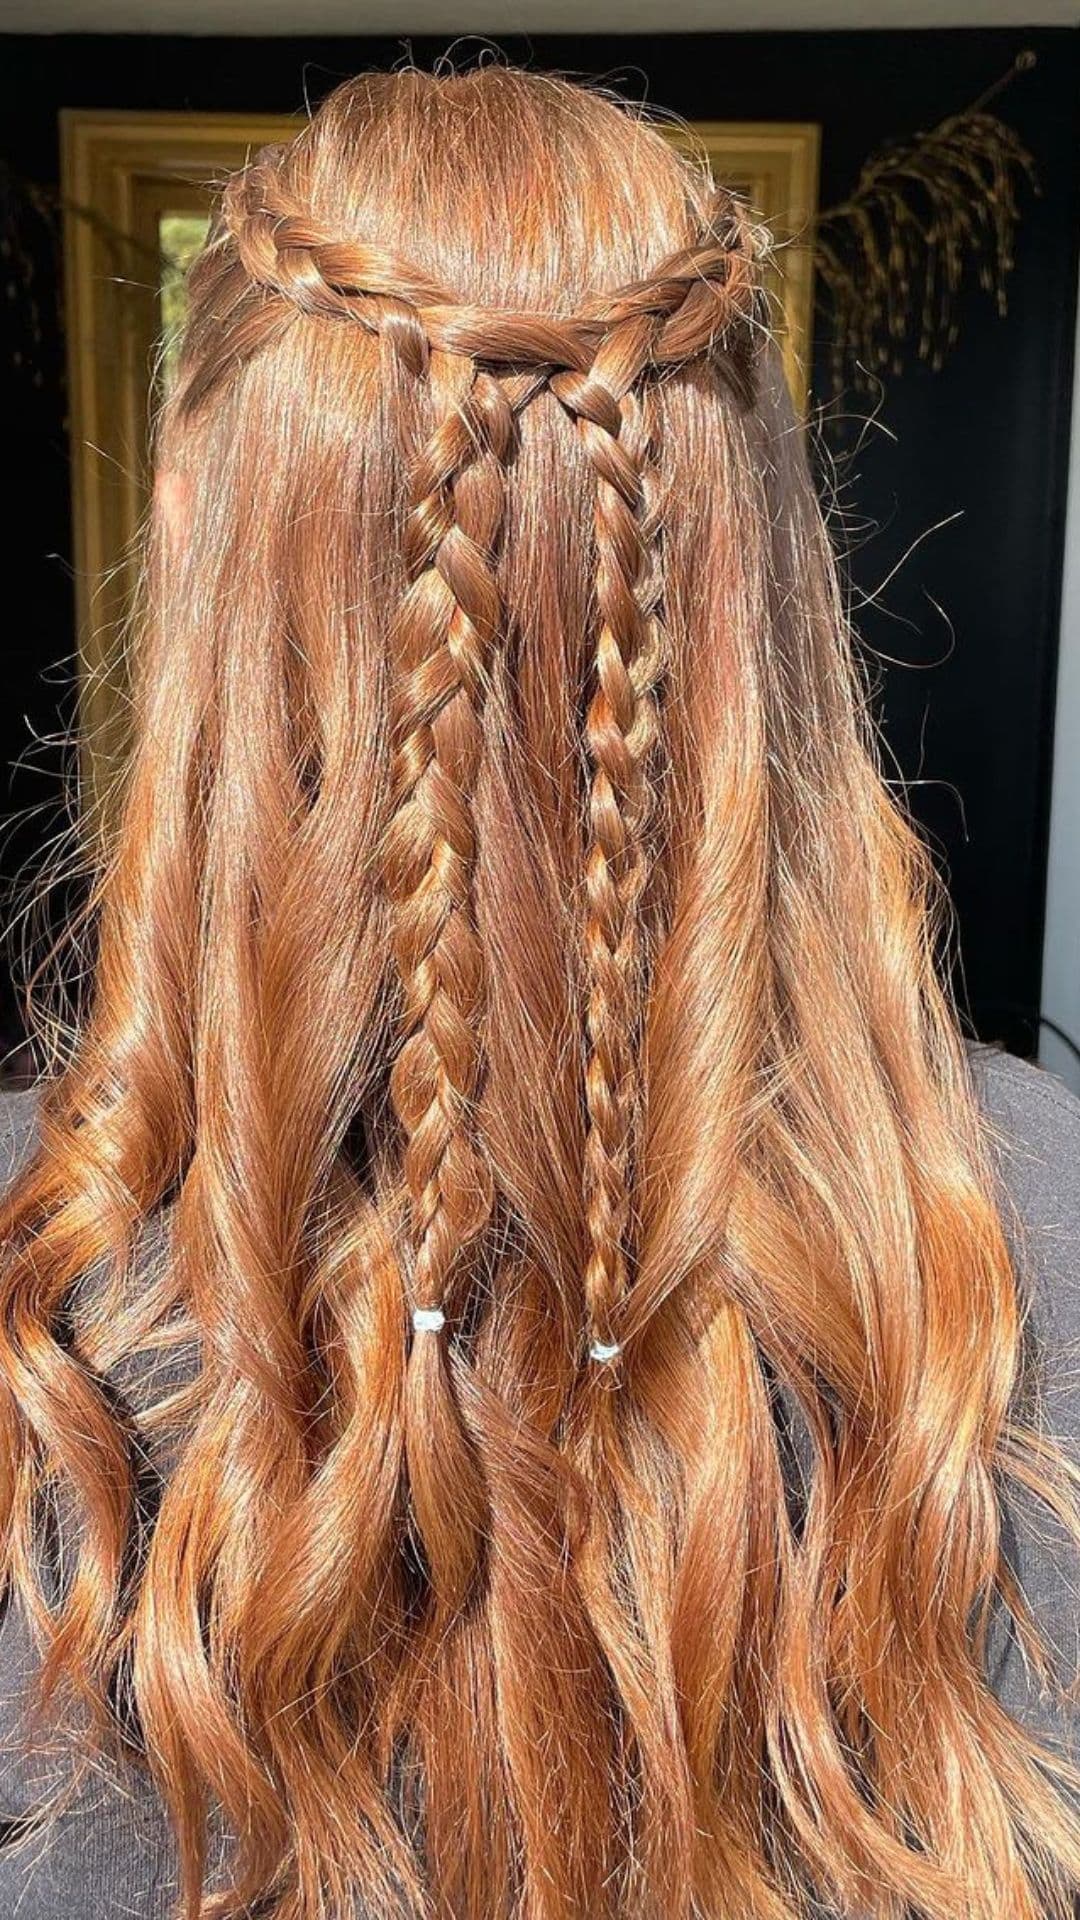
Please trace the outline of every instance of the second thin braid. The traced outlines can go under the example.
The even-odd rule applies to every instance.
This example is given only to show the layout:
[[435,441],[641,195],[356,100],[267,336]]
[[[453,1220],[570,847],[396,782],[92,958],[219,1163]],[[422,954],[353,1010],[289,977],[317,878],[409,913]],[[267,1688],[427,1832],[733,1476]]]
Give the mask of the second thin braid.
[[585,893],[586,1041],[585,1088],[587,1115],[584,1174],[588,1255],[585,1278],[591,1357],[602,1364],[618,1359],[617,1315],[629,1283],[633,1161],[639,1115],[637,1050],[645,968],[638,912],[648,877],[648,836],[651,806],[650,761],[658,730],[657,690],[667,658],[655,548],[658,525],[649,473],[653,452],[649,427],[649,396],[635,386],[654,352],[655,318],[644,313],[608,335],[587,376],[561,375],[552,380],[553,389],[574,418],[596,476],[597,599],[599,614],[594,687],[585,719],[590,775]]

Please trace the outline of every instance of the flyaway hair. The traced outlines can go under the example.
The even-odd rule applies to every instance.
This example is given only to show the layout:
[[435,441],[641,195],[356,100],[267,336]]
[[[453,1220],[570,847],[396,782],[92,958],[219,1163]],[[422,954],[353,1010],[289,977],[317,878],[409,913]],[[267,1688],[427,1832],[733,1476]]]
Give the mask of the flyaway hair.
[[[1037,1663],[1043,1647],[1003,1548],[1000,1492],[1023,1486],[1074,1530],[1076,1474],[1023,1407],[1024,1316],[964,1047],[934,967],[938,910],[929,862],[883,783],[824,528],[761,297],[761,237],[741,205],[638,115],[563,81],[489,66],[466,74],[365,76],[336,90],[289,147],[264,151],[228,183],[192,275],[177,381],[156,428],[157,487],[136,642],[136,729],[118,828],[95,887],[93,987],[70,1058],[43,1086],[37,1148],[5,1200],[0,1268],[0,1502],[6,1575],[41,1634],[41,1703],[76,1712],[91,1751],[149,1767],[177,1837],[184,1920],[810,1920],[1067,1920],[1080,1880],[1079,1776],[998,1703],[987,1679],[987,1630],[1001,1605]],[[810,1465],[804,1485],[788,1471],[795,1429]]]

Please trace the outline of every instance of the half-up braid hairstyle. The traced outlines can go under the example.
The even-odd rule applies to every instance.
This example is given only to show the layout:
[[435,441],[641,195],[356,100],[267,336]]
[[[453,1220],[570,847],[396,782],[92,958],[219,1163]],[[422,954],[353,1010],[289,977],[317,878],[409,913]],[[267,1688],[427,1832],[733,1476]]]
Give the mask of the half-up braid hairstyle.
[[265,150],[226,183],[191,277],[177,376],[156,426],[154,499],[132,647],[136,738],[92,900],[92,989],[66,1055],[41,1082],[34,1149],[5,1196],[0,1253],[0,1534],[7,1587],[41,1647],[36,1702],[79,1760],[163,1804],[176,1857],[176,1920],[898,1920],[1067,1920],[1080,1879],[1079,1772],[1000,1702],[989,1681],[989,1625],[1000,1604],[1037,1670],[1052,1670],[1006,1548],[1001,1500],[1034,1500],[1077,1538],[1076,1474],[1027,1399],[1022,1301],[969,1062],[936,970],[933,870],[883,782],[826,536],[763,304],[760,233],[744,208],[645,119],[598,91],[488,63],[475,71],[366,76],[336,89],[290,145]]

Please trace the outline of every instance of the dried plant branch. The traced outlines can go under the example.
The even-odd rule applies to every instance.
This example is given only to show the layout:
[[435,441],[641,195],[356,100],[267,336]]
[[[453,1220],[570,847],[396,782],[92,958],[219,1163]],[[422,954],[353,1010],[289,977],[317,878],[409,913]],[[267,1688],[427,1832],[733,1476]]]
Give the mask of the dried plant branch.
[[1014,130],[986,109],[987,101],[1018,73],[1034,65],[1034,55],[1021,55],[1009,72],[977,102],[910,141],[893,143],[866,160],[850,198],[820,214],[815,233],[815,264],[819,297],[829,318],[833,388],[837,391],[850,380],[865,386],[883,371],[899,372],[910,343],[919,358],[937,370],[958,337],[960,294],[972,275],[995,300],[999,314],[1006,312],[1006,282],[1014,264],[1014,240],[1023,186],[1039,191],[1033,160]]

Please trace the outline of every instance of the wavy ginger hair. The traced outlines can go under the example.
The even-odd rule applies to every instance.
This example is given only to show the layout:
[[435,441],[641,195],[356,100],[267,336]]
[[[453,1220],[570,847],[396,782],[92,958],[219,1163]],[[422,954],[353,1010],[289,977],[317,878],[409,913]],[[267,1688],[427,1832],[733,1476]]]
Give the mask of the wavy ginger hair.
[[[135,740],[118,834],[100,879],[94,992],[72,1057],[43,1089],[38,1147],[5,1203],[1,1356],[5,1565],[44,1638],[41,1693],[88,1703],[92,1739],[145,1753],[177,1838],[184,1916],[437,1916],[444,1920],[787,1920],[812,1913],[972,1920],[1064,1915],[1080,1874],[1079,1825],[1054,1781],[1068,1770],[997,1704],[984,1670],[991,1602],[1002,1597],[1040,1646],[1001,1549],[999,1487],[1024,1483],[1069,1514],[1068,1472],[1015,1406],[1023,1319],[961,1041],[934,972],[929,865],[880,778],[805,455],[761,309],[757,237],[738,206],[637,116],[563,81],[490,67],[454,77],[406,71],[340,86],[295,141],[232,177],[191,281],[178,381],[158,426],[158,507],[149,532]],[[42,1512],[53,1498],[74,1541],[58,1593],[40,1575]],[[802,1494],[784,1476],[789,1422],[801,1422],[813,1467]],[[145,1360],[179,1347],[185,1364],[163,1387]],[[208,1838],[219,1816],[231,1841],[215,1875]]]

